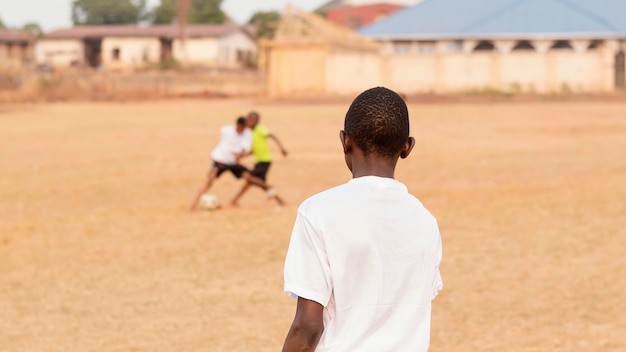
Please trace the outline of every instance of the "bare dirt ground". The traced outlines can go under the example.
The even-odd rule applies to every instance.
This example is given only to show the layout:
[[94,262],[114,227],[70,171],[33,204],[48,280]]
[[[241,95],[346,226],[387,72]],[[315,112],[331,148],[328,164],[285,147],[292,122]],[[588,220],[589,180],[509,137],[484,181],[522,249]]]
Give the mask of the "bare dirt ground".
[[[282,293],[282,266],[297,205],[308,196],[350,179],[339,150],[338,133],[348,104],[255,104],[250,101],[180,101],[148,103],[76,103],[4,107],[0,117],[0,351],[278,351],[294,314],[295,304]],[[410,158],[400,164],[397,175],[439,219],[444,243],[443,275],[446,286],[434,303],[431,351],[626,351],[626,102],[521,102],[504,104],[411,104],[412,131],[419,143]],[[279,210],[257,189],[249,193],[239,209],[192,213],[186,210],[209,165],[209,154],[218,139],[218,128],[253,108],[262,112],[262,122],[281,138],[292,154],[287,158],[277,157],[269,177],[290,205]],[[227,174],[216,183],[213,193],[227,202],[240,184]]]

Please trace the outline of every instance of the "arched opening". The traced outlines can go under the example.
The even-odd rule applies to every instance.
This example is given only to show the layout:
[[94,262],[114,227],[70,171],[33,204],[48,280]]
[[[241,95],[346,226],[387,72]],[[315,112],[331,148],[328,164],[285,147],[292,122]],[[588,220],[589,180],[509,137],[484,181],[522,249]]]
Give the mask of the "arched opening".
[[566,40],[558,40],[551,46],[550,50],[573,50],[573,48],[570,42]]
[[588,50],[595,50],[603,46],[604,42],[603,40],[592,40],[588,47]]
[[521,41],[520,41],[514,46],[513,51],[534,51],[535,49],[535,47],[529,42],[531,41],[523,40]]
[[474,49],[475,53],[477,51],[495,51],[495,45],[490,41],[480,41],[476,46]]

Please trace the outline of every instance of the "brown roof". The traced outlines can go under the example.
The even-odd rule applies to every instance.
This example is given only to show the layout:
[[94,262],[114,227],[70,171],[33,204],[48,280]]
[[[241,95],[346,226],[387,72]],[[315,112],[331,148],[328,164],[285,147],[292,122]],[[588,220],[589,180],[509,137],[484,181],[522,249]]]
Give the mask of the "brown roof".
[[[71,28],[52,31],[46,34],[44,38],[57,39],[81,39],[111,37],[156,37],[173,39],[180,36],[179,26],[175,25],[158,25],[148,26],[126,25],[104,25],[102,26],[76,26]],[[187,36],[191,38],[211,37],[216,38],[235,32],[243,30],[247,34],[249,34],[245,26],[241,26],[236,24],[227,24],[223,25],[187,25]]]
[[14,30],[4,30],[0,29],[0,42],[5,43],[24,43],[31,42],[34,38],[30,35],[26,33],[20,31]]

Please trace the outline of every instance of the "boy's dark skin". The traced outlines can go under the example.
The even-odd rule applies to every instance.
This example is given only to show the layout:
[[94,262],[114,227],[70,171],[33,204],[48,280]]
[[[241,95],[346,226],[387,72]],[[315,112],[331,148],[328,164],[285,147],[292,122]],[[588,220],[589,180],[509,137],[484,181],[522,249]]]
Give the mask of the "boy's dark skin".
[[[246,193],[251,186],[256,184],[247,181],[236,195],[231,202],[231,206],[238,207],[238,203],[240,198]],[[250,130],[254,130],[258,123],[260,118],[259,114],[255,112],[252,112],[248,114],[246,121],[247,121],[247,126]],[[269,134],[268,138],[273,139],[277,145],[278,145],[283,156],[287,156],[289,154],[278,138],[273,134]],[[277,195],[275,195],[271,198],[274,198],[280,206],[283,206],[285,203],[283,199]],[[248,156],[254,153],[251,151],[242,156]]]
[[[340,138],[343,149],[346,164],[354,178],[366,176],[375,176],[389,178],[394,178],[395,168],[399,158],[403,159],[407,158],[415,145],[415,138],[409,137],[400,152],[391,157],[377,155],[373,153],[366,155],[360,147],[342,130],[340,133]],[[296,313],[292,324],[285,341],[282,352],[304,352],[315,351],[324,330],[323,319],[323,311],[324,307],[319,303],[299,297],[298,299]]]

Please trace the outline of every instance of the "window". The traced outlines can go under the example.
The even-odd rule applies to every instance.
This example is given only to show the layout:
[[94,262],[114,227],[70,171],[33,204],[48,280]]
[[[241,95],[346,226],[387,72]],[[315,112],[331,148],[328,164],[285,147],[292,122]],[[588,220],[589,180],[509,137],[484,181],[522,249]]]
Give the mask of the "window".
[[463,41],[461,40],[455,40],[457,41],[449,42],[447,43],[445,47],[446,52],[449,53],[458,53],[463,51]]
[[120,56],[121,52],[119,48],[114,48],[112,51],[112,57],[113,61],[118,61],[120,60]]
[[565,40],[559,40],[555,42],[550,49],[551,50],[573,50],[573,48],[569,41]]
[[534,46],[528,41],[525,40],[521,41],[520,41],[514,46],[513,51],[533,51],[535,50]]
[[494,51],[495,49],[495,47],[493,43],[489,41],[480,41],[474,49],[474,51]]
[[394,45],[394,53],[399,54],[411,54],[412,52],[412,43],[410,42],[395,42]]
[[427,54],[425,55],[434,54],[436,51],[436,46],[434,41],[424,41],[418,43],[418,50],[419,54]]

